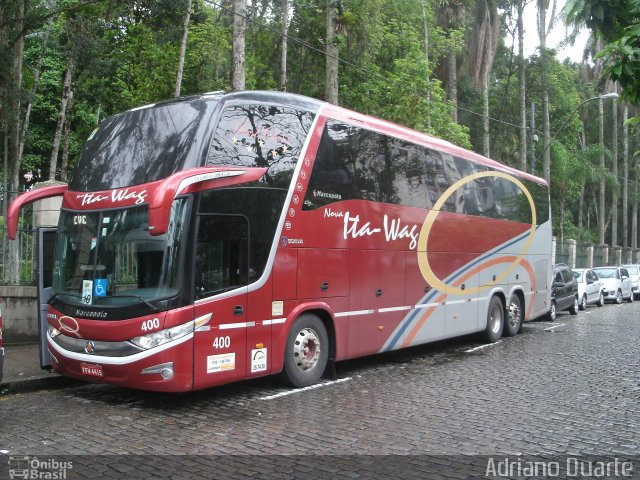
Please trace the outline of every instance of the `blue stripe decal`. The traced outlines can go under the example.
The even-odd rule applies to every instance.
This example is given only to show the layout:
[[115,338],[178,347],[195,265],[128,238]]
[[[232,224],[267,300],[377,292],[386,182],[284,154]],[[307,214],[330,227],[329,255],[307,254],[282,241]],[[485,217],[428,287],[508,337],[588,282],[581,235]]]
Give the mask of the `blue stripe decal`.
[[[444,280],[448,283],[453,281],[475,266],[484,261],[489,257],[498,253],[520,241],[531,234],[527,231],[503,245],[498,247],[492,251],[490,251],[468,264],[464,266],[458,272],[454,272],[451,276]],[[383,352],[392,350],[392,348],[399,340],[403,335],[406,330],[420,313],[421,309],[414,309],[403,322],[403,324],[393,337],[387,347],[382,349]],[[420,303],[427,303],[434,298],[436,294],[441,292],[436,290],[429,293],[420,299]],[[540,225],[536,225],[536,230],[540,229]]]

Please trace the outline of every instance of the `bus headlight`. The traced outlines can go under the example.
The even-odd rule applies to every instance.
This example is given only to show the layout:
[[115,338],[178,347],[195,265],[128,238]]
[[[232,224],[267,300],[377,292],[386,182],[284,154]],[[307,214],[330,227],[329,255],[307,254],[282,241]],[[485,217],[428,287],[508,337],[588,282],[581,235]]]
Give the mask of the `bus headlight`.
[[174,327],[142,336],[135,337],[129,340],[130,342],[143,349],[150,349],[175,340],[191,333],[194,331],[194,321],[190,321],[190,322]]
[[58,329],[50,325],[48,328],[48,333],[51,338],[54,338],[62,334],[61,333]]

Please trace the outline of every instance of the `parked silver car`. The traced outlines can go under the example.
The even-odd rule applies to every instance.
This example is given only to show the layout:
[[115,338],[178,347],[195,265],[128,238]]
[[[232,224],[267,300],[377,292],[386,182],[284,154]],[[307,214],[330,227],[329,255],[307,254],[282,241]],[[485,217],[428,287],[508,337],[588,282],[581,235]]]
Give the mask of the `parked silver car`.
[[627,265],[622,265],[628,270],[630,278],[632,290],[634,295],[634,299],[640,299],[640,265],[636,264],[629,264]]
[[614,302],[618,304],[622,303],[624,299],[633,302],[634,298],[631,288],[631,282],[627,269],[619,265],[617,266],[595,267],[594,270],[604,285],[605,300]]
[[595,271],[591,269],[573,269],[574,276],[578,283],[578,288],[579,310],[586,310],[587,305],[594,304],[600,307],[604,305],[604,287]]

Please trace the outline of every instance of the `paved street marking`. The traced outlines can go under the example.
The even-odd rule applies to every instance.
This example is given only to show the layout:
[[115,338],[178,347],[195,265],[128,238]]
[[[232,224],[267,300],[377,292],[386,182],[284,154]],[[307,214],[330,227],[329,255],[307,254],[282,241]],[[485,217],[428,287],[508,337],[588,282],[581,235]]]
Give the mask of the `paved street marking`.
[[345,377],[347,378],[337,379],[337,380],[313,385],[297,389],[290,390],[276,394],[264,397],[260,397],[260,400],[271,400],[277,398],[282,397],[293,394],[300,393],[310,390],[316,389],[322,387],[331,385],[341,383],[348,381],[352,379],[352,377]]
[[563,327],[561,326],[566,326],[566,324],[560,324],[556,325],[552,326],[554,327],[545,328],[544,331],[551,331],[555,329],[556,328]]
[[464,352],[469,353],[482,349],[492,346],[496,345],[502,342],[502,340],[498,340],[497,342],[492,343],[483,345],[469,349]]

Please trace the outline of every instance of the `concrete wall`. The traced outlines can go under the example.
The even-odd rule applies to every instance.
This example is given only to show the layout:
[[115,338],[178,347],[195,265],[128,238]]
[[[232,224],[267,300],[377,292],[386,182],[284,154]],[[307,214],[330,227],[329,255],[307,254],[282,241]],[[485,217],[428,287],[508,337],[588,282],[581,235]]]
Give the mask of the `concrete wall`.
[[[8,344],[38,341],[39,333],[38,328],[38,313],[37,290],[36,286],[0,286],[0,304],[2,308],[3,326],[3,341]],[[34,217],[33,221],[35,227],[52,226],[57,226],[62,200],[62,195],[37,201],[33,205]],[[42,184],[36,184],[35,189],[38,185],[45,186],[62,182],[46,182]],[[37,248],[37,243],[33,246]]]
[[32,342],[38,340],[37,299],[37,291],[36,287],[23,286],[0,286],[0,304],[2,307],[3,329],[3,341],[7,344],[15,343]]

